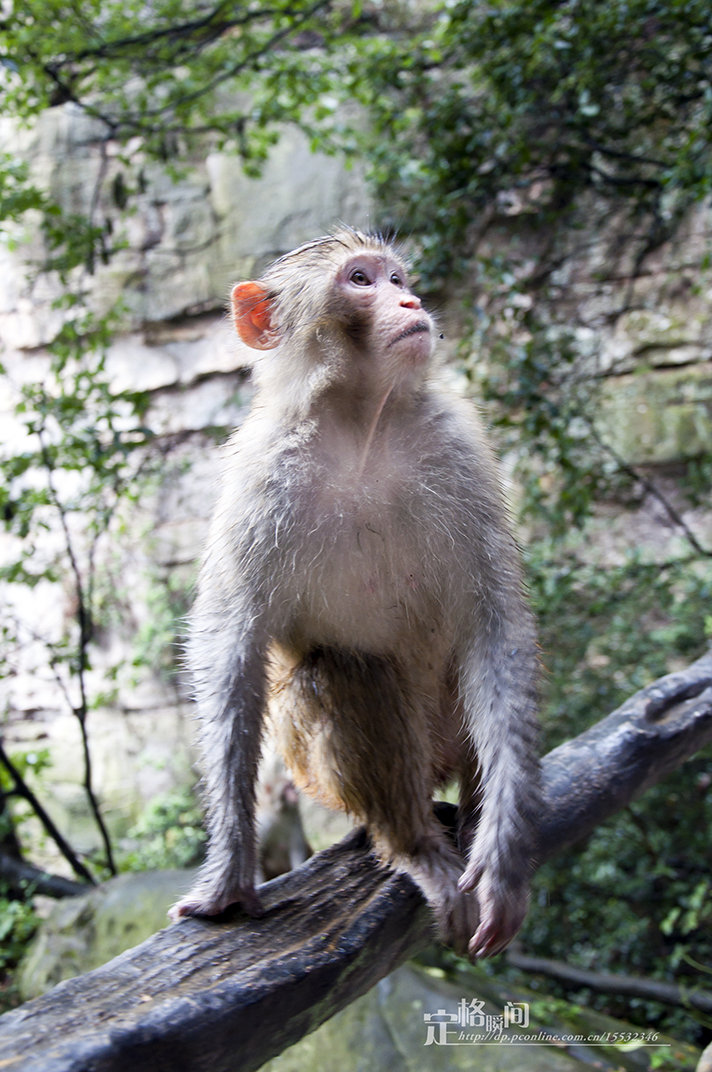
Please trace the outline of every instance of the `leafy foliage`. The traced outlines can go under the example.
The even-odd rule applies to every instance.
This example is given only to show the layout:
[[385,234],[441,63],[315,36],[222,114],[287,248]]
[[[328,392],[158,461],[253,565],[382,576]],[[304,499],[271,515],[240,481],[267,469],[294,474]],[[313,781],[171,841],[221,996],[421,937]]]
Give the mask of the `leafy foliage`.
[[378,181],[398,221],[399,211],[424,241],[424,261],[432,277],[440,279],[457,263],[466,266],[492,216],[525,209],[534,214],[537,228],[551,228],[551,249],[578,237],[565,232],[580,226],[580,196],[591,192],[623,215],[620,248],[637,259],[670,232],[684,208],[710,191],[710,120],[712,116],[712,44],[707,7],[702,0],[666,4],[651,0],[617,0],[592,6],[582,0],[478,3],[462,0],[443,6],[415,43],[373,41],[355,52],[349,67],[350,87],[367,106],[372,127],[365,134]]
[[[138,423],[146,400],[139,392],[114,391],[105,373],[103,351],[90,349],[104,345],[110,329],[106,318],[95,324],[85,315],[80,324],[68,319],[54,342],[54,354],[41,381],[32,380],[16,386],[15,416],[26,434],[20,452],[6,449],[0,459],[4,480],[0,493],[0,508],[6,532],[15,537],[0,564],[0,580],[5,582],[4,634],[6,674],[13,676],[15,660],[29,644],[40,645],[61,697],[78,722],[82,741],[85,791],[103,841],[106,867],[114,871],[111,844],[94,788],[86,722],[93,702],[89,685],[90,657],[100,619],[96,587],[98,547],[109,531],[120,504],[137,492],[137,476],[146,459],[137,460],[137,448],[146,446],[151,434]],[[75,611],[57,622],[47,622],[41,635],[27,636],[21,615],[15,614],[15,600],[22,589],[33,589],[42,584],[62,585]],[[86,870],[70,853],[65,852],[76,871],[86,877]],[[61,535],[59,546],[53,550],[48,534],[52,529]],[[19,772],[3,760],[20,790]]]
[[543,749],[548,750],[618,707],[627,697],[676,666],[685,665],[700,653],[706,639],[712,637],[707,618],[712,589],[712,564],[684,561],[665,564],[644,561],[634,552],[618,566],[602,569],[596,564],[582,564],[574,554],[537,557],[536,549],[530,558],[532,594],[539,621],[546,696]]
[[[712,958],[712,891],[705,876],[712,805],[712,752],[708,748],[646,795],[598,828],[585,845],[546,864],[536,874],[534,900],[522,936],[529,951],[583,968],[649,976],[709,989],[709,980],[702,966]],[[615,569],[580,568],[564,558],[533,564],[534,598],[539,615],[542,650],[547,673],[544,733],[544,751],[596,721],[679,660],[683,665],[698,653],[712,594],[712,564],[675,563],[664,569],[633,556]],[[705,1018],[695,1013],[696,1029],[687,1013],[662,1009],[648,1002],[586,992],[577,997],[586,1004],[643,1024],[654,1022],[678,1037],[704,1039]],[[568,993],[547,978],[546,991]]]
[[193,795],[186,789],[153,800],[141,818],[129,832],[128,838],[136,847],[123,854],[121,863],[122,869],[135,870],[196,866],[200,861],[205,840],[201,811]]
[[[161,0],[151,5],[83,0],[79,5],[61,0],[11,3],[0,34],[0,52],[4,65],[8,112],[27,117],[68,102],[77,104],[120,144],[138,136],[148,153],[167,160],[176,155],[176,140],[208,132],[234,144],[246,159],[262,160],[277,137],[267,124],[294,117],[328,88],[320,63],[309,64],[308,45],[326,40],[335,45],[352,23],[346,7],[334,15],[331,0],[272,0],[269,5],[220,2]],[[239,92],[249,88],[249,99]]]
[[14,984],[11,980],[11,972],[20,960],[37,927],[39,921],[30,901],[10,899],[0,895],[0,1014],[18,1003],[19,997]]

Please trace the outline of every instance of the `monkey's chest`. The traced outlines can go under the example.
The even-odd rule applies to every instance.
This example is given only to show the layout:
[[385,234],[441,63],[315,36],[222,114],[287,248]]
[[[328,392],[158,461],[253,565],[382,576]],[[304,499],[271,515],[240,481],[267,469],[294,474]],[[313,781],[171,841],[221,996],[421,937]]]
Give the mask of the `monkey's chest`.
[[418,545],[417,533],[391,505],[343,508],[337,503],[334,509],[322,509],[318,518],[313,518],[309,543],[305,557],[294,573],[294,620],[299,633],[310,643],[335,643],[364,650],[383,650],[398,644],[400,638],[430,627],[435,613],[432,566],[424,549]]

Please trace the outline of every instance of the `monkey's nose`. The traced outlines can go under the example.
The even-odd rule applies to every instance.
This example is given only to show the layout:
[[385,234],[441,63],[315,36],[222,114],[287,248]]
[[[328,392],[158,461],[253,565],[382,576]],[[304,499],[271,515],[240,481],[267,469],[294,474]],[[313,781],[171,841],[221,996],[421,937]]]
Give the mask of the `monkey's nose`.
[[403,297],[400,302],[401,307],[411,309],[415,309],[417,310],[421,308],[421,301],[416,295],[408,295],[407,297]]

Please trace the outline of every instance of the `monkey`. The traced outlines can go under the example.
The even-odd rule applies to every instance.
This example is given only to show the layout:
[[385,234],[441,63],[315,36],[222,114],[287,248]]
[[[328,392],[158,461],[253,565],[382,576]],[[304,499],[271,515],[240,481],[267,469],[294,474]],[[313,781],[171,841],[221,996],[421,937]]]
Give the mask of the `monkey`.
[[256,875],[256,883],[262,883],[296,868],[313,854],[306,837],[299,807],[299,793],[285,771],[283,761],[272,749],[268,749],[262,761],[257,783],[256,804],[256,834],[258,847]]
[[[242,341],[254,349],[256,395],[250,415],[228,443],[221,490],[201,568],[187,647],[201,723],[209,847],[195,886],[172,910],[172,917],[219,915],[233,903],[258,916],[262,907],[255,886],[255,783],[263,726],[268,723],[298,788],[366,824],[377,859],[414,879],[433,911],[439,938],[472,959],[501,951],[517,932],[527,911],[541,803],[537,734],[538,657],[533,618],[525,596],[520,555],[512,534],[496,462],[474,405],[441,384],[435,352],[435,322],[411,288],[406,261],[394,245],[380,236],[342,227],[279,258],[259,279],[236,284],[230,295],[234,325]],[[433,813],[433,791],[456,778],[459,783],[458,831],[453,841]]]

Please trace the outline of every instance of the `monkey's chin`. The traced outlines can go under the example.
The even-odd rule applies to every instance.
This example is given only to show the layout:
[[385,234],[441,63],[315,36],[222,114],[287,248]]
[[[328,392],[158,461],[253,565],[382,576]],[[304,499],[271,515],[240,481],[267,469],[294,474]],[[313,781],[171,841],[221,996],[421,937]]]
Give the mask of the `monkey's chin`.
[[430,335],[421,334],[411,335],[403,339],[392,348],[391,359],[395,363],[398,372],[409,374],[409,379],[414,374],[423,374],[428,366],[433,353],[432,341]]

